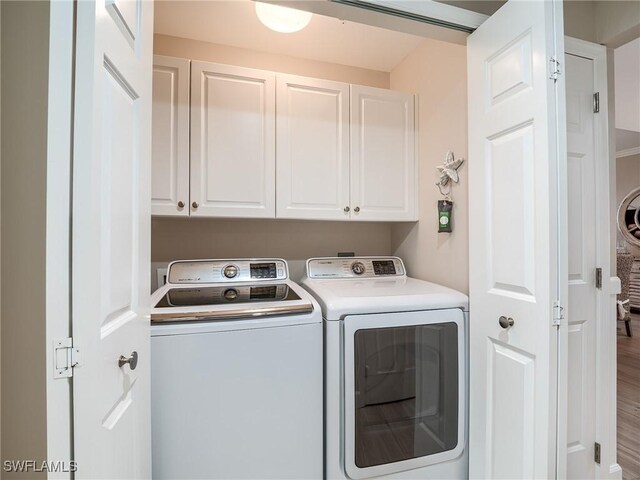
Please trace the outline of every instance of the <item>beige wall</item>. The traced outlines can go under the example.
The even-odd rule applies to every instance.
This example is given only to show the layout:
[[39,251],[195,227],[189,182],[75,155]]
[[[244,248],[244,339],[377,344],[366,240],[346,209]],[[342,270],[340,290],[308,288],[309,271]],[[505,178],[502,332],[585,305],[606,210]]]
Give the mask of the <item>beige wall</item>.
[[636,0],[564,0],[564,21],[565,35],[615,48],[640,36],[640,2]]
[[298,58],[282,55],[257,52],[240,48],[157,34],[154,38],[154,53],[164,55],[255,68],[337,81],[383,88],[389,88],[389,73],[361,68]]
[[[46,385],[45,264],[47,122],[49,2],[19,2],[1,1],[2,69],[1,101],[2,105],[1,184],[1,306],[2,328],[1,367],[2,459],[31,459],[43,462],[47,457],[46,426]],[[33,477],[39,478],[43,475],[2,472],[2,479]]]
[[591,42],[597,42],[596,31],[595,2],[592,0],[572,0],[563,2],[565,35]]
[[318,256],[335,256],[339,252],[353,252],[357,255],[387,255],[391,253],[390,240],[390,225],[385,223],[265,220],[165,218],[157,217],[152,219],[152,262],[167,262],[180,259],[207,258],[276,257],[287,259],[291,263],[292,277],[297,279],[300,275],[301,262],[309,257]]
[[570,0],[564,2],[564,26],[566,35],[588,41],[605,45],[611,48],[615,48],[640,36],[640,3],[636,0]]
[[595,3],[596,31],[597,43],[604,44],[611,48],[615,48],[628,42],[640,36],[640,2],[636,0],[601,0],[593,3]]
[[[0,374],[2,370],[1,368],[2,350],[1,346],[2,344],[1,330],[2,320],[1,295],[2,290],[1,285],[1,273],[0,276]],[[2,33],[1,23],[2,25],[1,14],[2,9],[0,5],[0,80],[2,77],[2,57],[1,53],[2,49],[2,39],[1,31]],[[2,216],[1,211],[1,193],[0,195],[0,272],[2,271],[1,266],[1,250],[2,252],[1,243],[2,233],[1,226],[2,222],[1,220]],[[1,399],[2,398],[1,381],[0,382],[0,432],[2,432],[2,422]],[[0,433],[0,460],[5,459],[2,455],[2,436]],[[1,185],[1,174],[2,166],[1,157],[1,147],[0,150],[0,187]],[[1,115],[0,116],[0,146],[2,143]],[[0,112],[2,111],[1,104],[1,93],[0,96]]]
[[390,240],[389,225],[385,223],[363,222],[298,221],[288,220],[266,220],[163,218],[156,217],[152,220],[154,235],[152,242],[152,261],[157,262],[177,259],[256,256],[270,256],[301,260],[314,255],[335,255],[340,251],[352,251],[360,255],[390,254]]
[[448,149],[452,150],[457,157],[467,157],[467,96],[466,73],[466,47],[427,39],[391,73],[391,89],[419,93],[419,172],[420,212],[419,223],[393,225],[391,231],[391,250],[406,261],[409,275],[442,284],[468,293],[468,188],[466,163],[459,169],[460,183],[453,188],[453,233],[437,233],[437,200],[442,198],[435,184],[437,177],[436,166],[442,164]]
[[[617,221],[617,209],[622,201],[631,190],[640,187],[640,155],[632,155],[634,156],[624,157],[616,159],[616,205],[615,203],[616,215],[613,222]],[[628,246],[629,250],[636,256],[640,256],[640,249],[632,246]],[[616,234],[620,237],[616,229]]]
[[640,154],[616,159],[616,201],[617,206],[632,189],[640,187]]

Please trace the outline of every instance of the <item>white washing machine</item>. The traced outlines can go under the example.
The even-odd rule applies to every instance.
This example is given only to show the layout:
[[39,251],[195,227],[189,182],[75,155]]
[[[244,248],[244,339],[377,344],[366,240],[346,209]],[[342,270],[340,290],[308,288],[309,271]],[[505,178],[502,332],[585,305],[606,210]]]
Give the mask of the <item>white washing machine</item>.
[[307,274],[302,284],[317,299],[323,311],[325,335],[325,477],[331,479],[393,478],[398,479],[468,479],[467,425],[468,405],[468,325],[468,299],[464,294],[439,285],[407,277],[402,259],[395,257],[361,257],[357,258],[314,258],[307,261]]
[[152,295],[151,374],[153,479],[320,479],[323,474],[323,445],[322,320],[319,305],[304,289],[289,280],[287,263],[281,259],[179,261],[169,265],[167,283]]

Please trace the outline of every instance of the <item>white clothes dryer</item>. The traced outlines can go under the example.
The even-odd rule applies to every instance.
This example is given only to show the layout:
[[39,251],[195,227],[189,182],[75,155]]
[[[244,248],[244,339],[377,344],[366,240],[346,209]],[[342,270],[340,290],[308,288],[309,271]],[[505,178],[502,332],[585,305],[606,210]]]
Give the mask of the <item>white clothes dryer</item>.
[[325,340],[325,477],[331,479],[409,479],[468,479],[468,376],[468,324],[468,299],[464,294],[439,285],[407,277],[402,259],[395,257],[363,257],[353,258],[309,258],[302,284],[316,298],[323,312]]

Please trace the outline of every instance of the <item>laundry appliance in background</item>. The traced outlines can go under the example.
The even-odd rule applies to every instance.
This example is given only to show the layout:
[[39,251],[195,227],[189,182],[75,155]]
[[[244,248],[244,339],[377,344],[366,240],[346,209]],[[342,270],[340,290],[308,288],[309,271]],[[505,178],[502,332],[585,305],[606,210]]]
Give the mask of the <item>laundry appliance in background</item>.
[[325,474],[327,479],[468,479],[468,355],[468,298],[463,294],[439,285],[407,277],[402,259],[395,257],[338,258],[314,258],[307,261],[306,277],[301,284],[318,300],[323,312],[325,332]]
[[322,318],[318,304],[304,289],[289,280],[287,263],[280,259],[238,259],[234,260],[205,260],[173,262],[169,265],[166,284],[153,294],[151,316],[152,392],[151,396],[153,479],[320,479],[323,475],[323,409]]

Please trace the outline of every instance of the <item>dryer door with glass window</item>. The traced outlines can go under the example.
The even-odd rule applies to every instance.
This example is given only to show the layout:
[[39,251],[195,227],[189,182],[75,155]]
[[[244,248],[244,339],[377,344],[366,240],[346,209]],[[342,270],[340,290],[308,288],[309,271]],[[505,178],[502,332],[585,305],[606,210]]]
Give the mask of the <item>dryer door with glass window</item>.
[[345,444],[345,469],[350,478],[357,479],[393,473],[451,460],[461,455],[465,445],[465,360],[464,351],[465,339],[464,312],[458,309],[384,314],[353,315],[345,317]]

